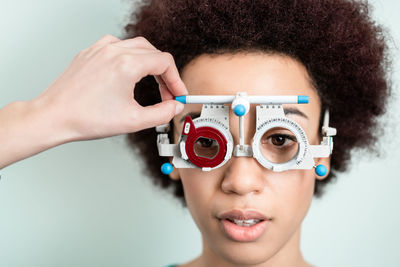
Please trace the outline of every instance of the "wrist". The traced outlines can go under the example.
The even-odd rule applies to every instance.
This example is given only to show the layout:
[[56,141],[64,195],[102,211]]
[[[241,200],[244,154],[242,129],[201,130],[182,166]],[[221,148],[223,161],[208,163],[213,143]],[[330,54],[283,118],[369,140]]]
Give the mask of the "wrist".
[[44,144],[43,142],[44,147],[52,147],[73,141],[76,139],[73,133],[69,129],[66,125],[65,121],[63,114],[58,106],[50,100],[46,99],[43,95],[41,95],[29,101],[25,102],[25,111],[26,117],[30,118],[33,124],[38,126],[40,130],[39,134],[42,138],[47,140]]
[[17,161],[21,160],[68,141],[68,137],[60,128],[53,115],[51,110],[46,110],[45,106],[41,105],[40,101],[33,100],[31,101],[17,101],[9,104],[0,110],[0,142],[0,155],[3,155],[0,159],[0,169]]

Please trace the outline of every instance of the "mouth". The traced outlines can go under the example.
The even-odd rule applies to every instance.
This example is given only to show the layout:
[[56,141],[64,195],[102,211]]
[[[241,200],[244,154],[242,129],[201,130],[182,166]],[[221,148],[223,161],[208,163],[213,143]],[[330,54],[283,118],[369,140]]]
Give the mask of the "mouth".
[[226,219],[230,222],[235,224],[239,226],[245,227],[249,227],[254,225],[262,221],[264,220],[251,219],[247,220],[239,220],[233,219],[235,220],[228,219]]
[[272,217],[263,214],[255,211],[247,211],[243,212],[239,210],[234,210],[227,212],[223,213],[217,216],[219,220],[219,224],[222,230],[226,236],[230,239],[234,241],[244,242],[248,242],[253,241],[257,239],[266,231],[267,227],[272,219]]
[[232,222],[239,222],[244,223],[242,222],[252,223],[262,221],[269,220],[273,219],[269,216],[268,216],[256,211],[244,211],[244,212],[240,210],[230,210],[232,211],[225,212],[218,215],[217,218],[221,220],[228,220]]

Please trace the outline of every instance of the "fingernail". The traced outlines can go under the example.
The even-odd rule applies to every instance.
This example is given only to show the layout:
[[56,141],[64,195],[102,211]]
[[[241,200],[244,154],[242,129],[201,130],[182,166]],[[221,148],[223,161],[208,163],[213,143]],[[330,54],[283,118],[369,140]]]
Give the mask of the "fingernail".
[[183,110],[184,106],[182,103],[178,103],[176,106],[175,115],[179,114],[182,110]]

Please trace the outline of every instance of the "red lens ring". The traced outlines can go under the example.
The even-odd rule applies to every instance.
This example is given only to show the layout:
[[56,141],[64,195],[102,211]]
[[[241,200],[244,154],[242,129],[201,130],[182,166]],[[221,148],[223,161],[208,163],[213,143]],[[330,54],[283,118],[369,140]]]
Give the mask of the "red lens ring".
[[[185,146],[185,150],[189,160],[194,164],[200,168],[205,167],[215,167],[222,163],[225,157],[227,148],[227,143],[226,139],[217,129],[210,127],[205,126],[203,127],[196,128],[196,134],[192,135],[188,135]],[[195,142],[199,137],[203,137],[212,139],[216,140],[219,146],[219,150],[217,155],[212,159],[197,156],[194,151],[193,147]]]

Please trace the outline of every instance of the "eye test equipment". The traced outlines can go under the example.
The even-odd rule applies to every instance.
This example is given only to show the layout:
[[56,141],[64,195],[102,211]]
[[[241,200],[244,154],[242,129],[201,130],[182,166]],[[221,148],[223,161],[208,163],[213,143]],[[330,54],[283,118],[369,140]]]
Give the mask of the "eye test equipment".
[[[282,104],[308,104],[308,96],[285,95],[281,96],[260,96],[248,95],[244,92],[240,92],[235,95],[199,95],[177,96],[176,100],[184,104],[203,104],[200,117],[193,119],[189,116],[185,117],[182,131],[178,144],[171,144],[168,137],[169,123],[156,127],[159,156],[173,157],[172,164],[177,168],[200,168],[204,171],[211,171],[224,165],[232,156],[239,157],[253,157],[264,167],[277,172],[296,169],[315,169],[315,173],[319,176],[326,176],[327,168],[323,165],[315,165],[314,158],[328,157],[332,154],[333,146],[333,138],[336,134],[336,129],[329,126],[329,110],[325,111],[322,129],[322,140],[320,145],[310,145],[305,132],[298,123],[286,116]],[[244,116],[250,111],[250,104],[256,104],[256,130],[250,145],[244,143]],[[229,128],[229,115],[230,107],[239,120],[239,144],[234,146],[233,138]],[[164,163],[160,169],[165,175],[172,172],[173,166],[169,163]],[[288,113],[300,113],[291,111],[288,108]]]

